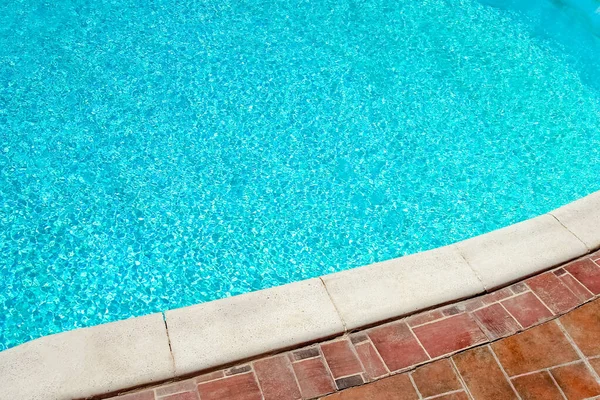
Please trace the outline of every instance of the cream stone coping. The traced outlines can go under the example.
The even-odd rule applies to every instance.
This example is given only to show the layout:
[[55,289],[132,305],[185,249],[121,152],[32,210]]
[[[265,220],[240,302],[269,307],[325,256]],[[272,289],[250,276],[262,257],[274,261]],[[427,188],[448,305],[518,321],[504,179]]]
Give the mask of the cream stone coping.
[[154,314],[145,316],[47,336],[4,351],[0,353],[0,400],[75,399],[84,398],[146,383],[158,382],[175,376],[174,364],[169,349],[169,343],[162,314]]
[[320,279],[311,279],[269,289],[165,312],[177,374],[181,375],[220,366],[238,360],[312,341],[316,338],[332,337],[344,333],[344,326]]
[[491,290],[521,279],[588,253],[588,249],[583,242],[567,229],[552,215],[546,214],[458,243],[456,246],[484,285],[486,289]]
[[573,202],[549,213],[553,216],[565,227],[584,243],[590,251],[600,248],[600,191],[599,191]]
[[473,296],[484,291],[484,286],[454,245],[441,248],[341,272],[325,276],[322,279],[348,330],[354,329],[408,314],[437,305],[455,300]]
[[102,395],[210,369],[339,335],[349,331],[492,290],[584,255],[600,247],[600,191],[546,214],[445,247],[308,280],[179,309],[43,337],[0,353],[0,400],[29,399],[75,399]]

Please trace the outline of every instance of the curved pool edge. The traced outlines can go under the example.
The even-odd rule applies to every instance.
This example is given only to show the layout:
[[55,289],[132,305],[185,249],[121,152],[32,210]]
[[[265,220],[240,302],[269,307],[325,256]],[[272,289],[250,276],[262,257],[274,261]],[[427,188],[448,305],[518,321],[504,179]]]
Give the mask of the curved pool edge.
[[551,212],[495,231],[444,247],[312,279],[197,305],[43,337],[0,352],[0,380],[3,384],[0,399],[67,399],[97,396],[228,365],[243,360],[329,338],[363,327],[398,318],[429,308],[488,292],[587,254],[600,247],[600,190]]

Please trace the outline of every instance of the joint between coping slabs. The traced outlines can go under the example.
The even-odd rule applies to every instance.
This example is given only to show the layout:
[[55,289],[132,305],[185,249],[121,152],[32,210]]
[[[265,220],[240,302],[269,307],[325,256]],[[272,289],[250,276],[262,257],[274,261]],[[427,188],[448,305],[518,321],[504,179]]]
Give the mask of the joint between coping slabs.
[[176,370],[175,361],[173,353],[172,348],[169,331],[165,312],[161,311],[162,316],[168,341],[169,351],[171,357],[173,368],[174,375],[177,375]]
[[451,245],[453,246],[464,261],[474,274],[478,280],[481,284],[485,292],[489,293],[490,292],[481,278],[477,272],[472,266],[463,254],[460,249],[460,247],[455,244]]
[[340,312],[334,300],[329,292],[329,291],[325,282],[322,277],[317,278],[320,280],[330,300],[333,305],[340,320],[343,326],[343,330],[345,334],[346,333],[348,332],[347,327],[345,321]]
[[587,250],[587,254],[591,253],[594,250],[590,248],[589,248],[587,244],[573,232],[566,226],[562,223],[562,221],[554,215],[552,211],[548,213],[550,215],[566,230],[570,233],[578,240],[582,243]]

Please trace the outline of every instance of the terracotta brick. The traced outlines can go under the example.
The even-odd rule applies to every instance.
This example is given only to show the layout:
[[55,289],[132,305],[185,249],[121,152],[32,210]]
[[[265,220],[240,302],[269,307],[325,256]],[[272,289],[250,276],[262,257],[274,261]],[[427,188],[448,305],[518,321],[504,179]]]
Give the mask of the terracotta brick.
[[593,294],[571,275],[570,274],[566,274],[559,277],[562,281],[573,293],[578,299],[582,303],[592,298]]
[[564,268],[560,268],[558,269],[557,269],[553,271],[552,272],[557,276],[561,276],[567,273],[567,272]]
[[595,295],[600,294],[600,267],[590,260],[589,259],[585,259],[573,263],[566,267],[567,271],[569,272],[580,282]]
[[196,377],[196,383],[201,383],[210,381],[224,377],[224,371],[222,370],[218,370],[220,371],[217,371],[206,374]]
[[280,355],[275,357],[259,360],[254,363],[254,367],[255,373],[263,393],[265,400],[292,400],[301,398],[300,392],[290,363],[288,359],[285,355]]
[[361,375],[352,375],[354,376],[349,376],[337,379],[335,381],[336,386],[338,390],[343,390],[351,387],[363,385],[364,381]]
[[250,365],[243,365],[241,366],[236,366],[225,370],[224,372],[225,376],[229,376],[244,373],[252,371]]
[[335,385],[321,358],[320,357],[305,360],[292,364],[299,384],[301,393],[304,398],[311,398],[321,396],[335,391]]
[[469,400],[469,398],[466,393],[464,391],[460,392],[457,392],[441,396],[435,397],[435,400]]
[[489,304],[500,301],[513,295],[513,293],[509,286],[498,290],[487,295],[483,296],[483,299],[486,304]]
[[523,293],[529,290],[529,287],[523,282],[519,282],[514,284],[510,287],[514,294],[518,294]]
[[184,381],[178,382],[159,387],[155,389],[156,395],[157,397],[165,396],[177,393],[188,392],[195,392],[197,387],[195,379],[192,379]]
[[468,313],[459,315],[418,327],[414,328],[414,332],[429,355],[433,358],[456,351],[478,344],[486,342],[487,338],[475,321]]
[[596,300],[581,307],[563,316],[559,319],[568,333],[583,353],[588,357],[600,355],[600,300]]
[[199,400],[198,394],[195,390],[194,392],[186,392],[174,394],[158,398],[161,400]]
[[568,400],[577,400],[584,399],[600,395],[600,385],[582,361],[581,363],[573,364],[552,369],[551,372],[554,378],[565,394]]
[[597,359],[590,359],[589,361],[592,366],[599,375],[600,375],[600,358],[595,358]]
[[515,378],[512,381],[515,388],[523,400],[564,400],[562,395],[559,389],[553,381],[550,375],[547,371],[541,371],[541,372],[530,374]]
[[445,316],[449,316],[456,315],[462,312],[463,310],[460,309],[458,305],[453,305],[442,309],[442,314]]
[[446,359],[443,359],[419,368],[412,373],[412,377],[419,391],[424,398],[462,389],[461,384],[456,375],[450,361]]
[[537,299],[533,293],[529,292],[503,301],[502,304],[519,323],[525,328],[530,327],[553,316],[550,310]]
[[154,392],[150,390],[150,391],[139,392],[115,397],[112,399],[125,400],[153,400],[155,399],[154,394]]
[[320,353],[318,347],[311,347],[292,352],[292,360],[295,361],[306,359],[308,358],[312,358],[320,356]]
[[357,333],[350,335],[350,339],[353,344],[356,344],[368,341],[368,337],[365,333],[361,332]]
[[255,379],[254,374],[250,373],[235,375],[218,380],[198,384],[198,391],[202,400],[220,400],[224,399],[233,400],[262,400],[261,392]]
[[408,325],[412,327],[424,324],[441,318],[444,316],[440,310],[434,310],[426,312],[409,317],[406,321]]
[[520,328],[520,326],[508,312],[504,308],[501,304],[496,303],[478,310],[472,313],[479,321],[484,328],[485,332],[489,339],[494,340],[498,338],[508,336],[517,332]]
[[491,345],[500,362],[509,376],[513,376],[535,371],[561,364],[577,360],[578,358],[577,354],[554,321],[552,321],[516,335],[501,340],[492,344]]
[[365,377],[370,380],[380,377],[387,374],[387,370],[384,365],[376,350],[370,342],[364,342],[359,344],[355,345],[355,349],[364,368],[365,372]]
[[320,345],[321,349],[334,379],[346,376],[362,373],[362,367],[358,359],[347,340],[340,340]]
[[394,376],[382,379],[367,385],[353,388],[325,397],[323,400],[417,400],[419,398],[407,374],[399,374]]
[[477,309],[484,307],[486,303],[485,303],[481,297],[469,300],[464,303],[464,310],[467,312],[471,312]]
[[367,333],[390,371],[394,371],[417,364],[424,361],[428,360],[428,357],[406,324],[402,322],[397,322],[372,329]]
[[517,398],[509,383],[505,378],[501,370],[488,347],[486,346],[467,351],[453,356],[453,359],[468,389],[476,400],[495,400],[499,399],[508,400]]
[[527,280],[528,285],[554,314],[562,314],[579,305],[579,301],[573,293],[563,283],[557,276],[552,273],[543,273]]

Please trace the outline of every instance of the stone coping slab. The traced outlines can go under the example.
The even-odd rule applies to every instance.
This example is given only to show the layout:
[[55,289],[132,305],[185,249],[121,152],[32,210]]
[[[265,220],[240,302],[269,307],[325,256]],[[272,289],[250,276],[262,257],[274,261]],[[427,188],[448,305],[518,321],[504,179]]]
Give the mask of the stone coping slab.
[[100,395],[209,369],[335,336],[361,327],[396,318],[441,304],[476,295],[502,286],[584,255],[600,246],[600,229],[594,228],[600,220],[600,191],[550,213],[446,247],[313,279],[166,312],[43,337],[0,353],[0,379],[3,383],[0,399],[69,399]]
[[460,242],[456,246],[487,289],[494,289],[578,257],[588,252],[588,247],[553,216],[546,214],[482,235]]
[[311,279],[293,284],[285,285],[266,290],[178,309],[166,312],[166,318],[177,375],[183,375],[216,367],[239,360],[312,341],[317,337],[331,337],[344,333],[344,326],[320,279]]
[[441,248],[346,271],[325,276],[322,278],[348,330],[354,329],[408,314],[444,303],[476,295],[485,291],[483,285],[455,246],[447,246]]
[[27,400],[84,398],[146,383],[160,381],[175,377],[175,369],[169,349],[169,343],[162,314],[153,314],[145,316],[47,336],[4,351],[0,355],[0,399],[20,399]]
[[600,191],[599,191],[569,204],[549,213],[555,217],[555,218],[586,245],[590,251],[600,248]]

